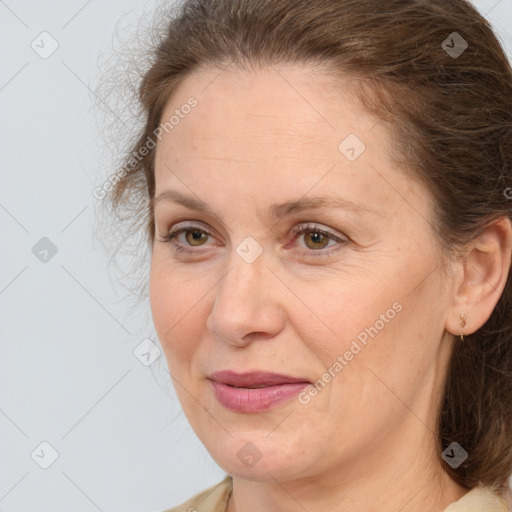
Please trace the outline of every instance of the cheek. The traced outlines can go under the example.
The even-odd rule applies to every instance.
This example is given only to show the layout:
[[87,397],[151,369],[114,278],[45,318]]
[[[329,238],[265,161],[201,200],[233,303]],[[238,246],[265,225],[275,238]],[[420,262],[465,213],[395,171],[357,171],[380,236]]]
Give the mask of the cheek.
[[304,334],[304,340],[310,339],[313,347],[328,353],[332,360],[352,349],[352,353],[347,354],[350,360],[359,350],[353,343],[358,342],[362,350],[369,345],[373,339],[381,338],[391,330],[391,326],[397,322],[403,308],[401,304],[397,299],[397,294],[390,291],[386,283],[378,283],[352,279],[351,283],[343,282],[326,283],[322,286],[308,286],[298,292],[298,295],[307,297],[307,311],[301,305],[295,313],[295,317],[298,321],[297,325],[302,325],[304,329],[299,335]]
[[[438,338],[442,333],[442,326],[438,319],[441,313],[426,315],[421,311],[425,304],[433,301],[428,290],[418,290],[412,294],[384,290],[379,294],[365,294],[359,304],[346,304],[354,313],[340,311],[335,331],[340,333],[337,344],[331,344],[330,362],[325,366],[333,368],[336,377],[332,379],[331,396],[326,395],[325,400],[339,405],[339,412],[335,413],[341,421],[345,415],[352,416],[352,426],[362,431],[373,428],[365,424],[368,421],[392,425],[400,415],[407,414],[408,408],[403,404],[415,404],[421,397],[424,386],[434,388],[431,374],[436,365],[438,354]],[[334,367],[337,355],[342,355],[340,363]],[[437,326],[439,333],[435,332]]]
[[[356,395],[368,388],[368,379],[373,382],[375,378],[371,370],[385,378],[391,384],[406,388],[411,375],[421,367],[430,354],[424,330],[428,321],[420,313],[419,304],[426,299],[421,293],[409,294],[412,284],[394,278],[391,270],[379,280],[363,279],[316,288],[310,287],[308,293],[303,289],[303,296],[308,296],[308,304],[318,317],[313,319],[311,312],[302,322],[304,330],[298,333],[320,360],[326,372],[336,375],[333,391],[345,380],[343,388],[350,382],[350,387]],[[323,332],[319,332],[314,325],[321,326]],[[393,282],[402,284],[392,286]],[[336,378],[343,374],[343,379]]]
[[199,339],[196,329],[200,329],[200,324],[194,320],[199,310],[196,306],[198,299],[191,284],[182,282],[172,277],[178,275],[156,264],[152,264],[150,275],[149,295],[154,326],[165,355],[168,360],[170,370],[174,373],[174,367],[192,358],[195,348],[195,340]]

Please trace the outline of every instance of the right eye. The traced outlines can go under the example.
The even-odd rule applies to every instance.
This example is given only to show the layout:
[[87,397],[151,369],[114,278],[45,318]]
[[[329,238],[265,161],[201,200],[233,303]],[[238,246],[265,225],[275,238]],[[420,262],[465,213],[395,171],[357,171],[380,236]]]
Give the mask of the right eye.
[[[187,247],[197,247],[204,246],[206,241],[211,234],[205,230],[194,225],[182,225],[182,226],[169,232],[160,238],[161,242],[170,244],[176,252],[185,252],[192,253],[198,251],[191,250]],[[178,236],[182,234],[185,234],[185,241],[179,241]]]

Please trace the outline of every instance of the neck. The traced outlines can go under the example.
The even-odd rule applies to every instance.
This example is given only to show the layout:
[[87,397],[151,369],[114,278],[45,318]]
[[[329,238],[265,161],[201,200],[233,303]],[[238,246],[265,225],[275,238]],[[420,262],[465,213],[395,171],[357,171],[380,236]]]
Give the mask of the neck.
[[279,479],[277,472],[273,477],[269,469],[269,481],[255,481],[233,475],[233,490],[226,512],[289,512],[321,510],[325,512],[439,512],[469,492],[454,482],[444,470],[435,455],[436,439],[430,430],[426,428],[412,445],[406,429],[394,435],[396,448],[390,458],[389,445],[379,440],[374,447],[365,451],[372,456],[344,462],[343,467],[331,468],[322,473],[290,480]]

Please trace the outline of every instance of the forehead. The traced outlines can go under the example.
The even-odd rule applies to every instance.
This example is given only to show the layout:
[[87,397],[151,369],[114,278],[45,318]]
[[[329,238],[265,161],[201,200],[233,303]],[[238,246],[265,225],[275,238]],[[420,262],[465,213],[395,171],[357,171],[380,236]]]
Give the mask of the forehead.
[[[255,71],[244,71],[233,69],[203,69],[187,77],[169,100],[162,116],[162,124],[173,116],[180,121],[158,143],[155,164],[156,194],[169,187],[190,193],[190,188],[203,199],[215,193],[216,208],[230,208],[224,198],[237,197],[236,205],[265,201],[269,203],[298,198],[312,192],[316,195],[337,193],[347,199],[368,205],[388,214],[403,206],[405,197],[414,197],[415,207],[424,218],[429,215],[430,199],[421,183],[396,170],[390,156],[391,133],[359,103],[352,92],[351,83],[321,75],[314,70],[296,66],[276,68],[271,66]],[[198,103],[193,109],[182,109],[192,98]]]
[[[357,133],[361,139],[378,122],[366,112],[350,91],[351,84],[333,80],[310,68],[293,66],[281,67],[269,66],[256,70],[240,70],[229,66],[222,69],[202,69],[187,77],[169,101],[162,117],[163,122],[194,97],[199,103],[192,113],[176,126],[168,142],[178,151],[189,151],[200,145],[203,155],[230,157],[244,152],[248,160],[260,160],[264,149],[264,155],[283,156],[283,149],[288,148],[295,158],[314,158],[313,146],[336,155],[338,144],[348,132]],[[380,129],[371,136],[376,139],[383,135]],[[171,138],[180,142],[173,145]]]

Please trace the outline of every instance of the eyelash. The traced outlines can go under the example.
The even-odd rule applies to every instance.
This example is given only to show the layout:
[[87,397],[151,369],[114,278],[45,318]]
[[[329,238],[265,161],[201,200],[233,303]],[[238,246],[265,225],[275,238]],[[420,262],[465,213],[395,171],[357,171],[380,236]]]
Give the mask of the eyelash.
[[[177,244],[174,240],[177,236],[183,232],[191,231],[195,231],[212,236],[209,232],[194,225],[186,225],[178,229],[165,235],[160,237],[160,242],[166,243],[171,245],[176,253],[186,253],[190,254],[199,252],[193,249],[187,249],[182,246],[182,244]],[[302,234],[308,232],[321,234],[338,243],[342,246],[348,243],[348,241],[337,236],[312,224],[305,224],[297,227],[292,230],[292,235],[297,238]],[[315,257],[327,257],[331,256],[341,248],[333,250],[321,249],[322,250],[307,249],[303,249],[299,251],[303,255]]]

